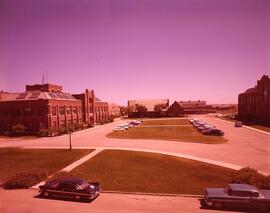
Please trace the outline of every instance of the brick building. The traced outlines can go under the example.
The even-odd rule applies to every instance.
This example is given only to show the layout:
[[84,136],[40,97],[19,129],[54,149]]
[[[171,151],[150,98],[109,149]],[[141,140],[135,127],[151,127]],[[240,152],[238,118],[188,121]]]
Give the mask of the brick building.
[[7,96],[0,101],[0,131],[2,132],[11,130],[14,125],[19,124],[23,124],[29,133],[36,133],[42,129],[56,129],[68,127],[69,125],[76,124],[85,124],[87,125],[97,123],[105,123],[108,119],[108,107],[106,102],[102,102],[95,97],[93,89],[92,91],[86,90],[85,93],[74,96],[68,93],[64,93],[61,86],[49,84],[43,84],[41,85],[38,84],[34,85],[26,85],[26,91],[22,93]]
[[[207,106],[206,101],[197,100],[199,101],[176,101],[169,107],[167,111],[171,112],[173,110],[170,108],[173,108],[174,113],[181,115],[182,114],[199,114],[210,113],[215,112],[215,109],[211,106],[213,105],[208,105]],[[178,112],[175,111],[178,110]]]
[[238,115],[241,120],[249,121],[254,122],[261,122],[270,124],[270,81],[269,76],[265,75],[263,75],[261,79],[257,81],[257,85],[255,87],[247,89],[244,93],[239,94],[238,99]]
[[180,117],[184,116],[185,112],[184,114],[184,110],[183,106],[178,102],[176,101],[167,109],[166,114],[169,117]]

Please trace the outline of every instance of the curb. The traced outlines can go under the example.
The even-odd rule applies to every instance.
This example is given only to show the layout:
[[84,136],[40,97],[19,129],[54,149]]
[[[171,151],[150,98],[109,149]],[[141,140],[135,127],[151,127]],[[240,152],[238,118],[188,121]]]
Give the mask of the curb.
[[177,197],[186,197],[197,198],[201,198],[204,196],[202,195],[197,195],[181,194],[172,194],[156,193],[152,193],[136,192],[131,192],[115,191],[101,191],[102,193],[113,194],[123,194],[134,195],[138,195],[155,196],[160,196]]

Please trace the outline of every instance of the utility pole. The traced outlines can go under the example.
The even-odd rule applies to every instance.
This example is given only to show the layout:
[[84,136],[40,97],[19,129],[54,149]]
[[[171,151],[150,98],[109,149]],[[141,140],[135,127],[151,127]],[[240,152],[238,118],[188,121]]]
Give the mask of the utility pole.
[[70,132],[68,132],[69,138],[69,151],[73,150],[72,149],[71,136],[72,133]]

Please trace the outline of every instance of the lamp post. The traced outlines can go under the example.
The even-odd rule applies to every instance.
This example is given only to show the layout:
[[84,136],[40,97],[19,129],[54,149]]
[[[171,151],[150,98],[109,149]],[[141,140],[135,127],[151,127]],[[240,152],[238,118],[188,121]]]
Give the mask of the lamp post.
[[69,138],[69,151],[73,150],[72,149],[71,136],[72,132],[68,132]]

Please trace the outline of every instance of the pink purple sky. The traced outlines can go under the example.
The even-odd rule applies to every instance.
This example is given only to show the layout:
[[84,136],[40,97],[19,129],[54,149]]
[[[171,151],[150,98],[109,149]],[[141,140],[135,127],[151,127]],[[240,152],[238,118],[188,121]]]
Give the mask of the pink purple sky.
[[270,1],[264,0],[88,0],[0,0],[0,90],[15,92],[25,90],[25,84],[41,83],[43,74],[48,70],[50,83],[63,85],[65,92],[76,93],[82,92],[86,88],[94,89],[98,97],[104,100],[125,105],[128,99],[162,98],[170,98],[171,103],[175,100],[205,100],[209,103],[236,103],[238,94],[255,85],[257,80],[264,74],[270,74]]

